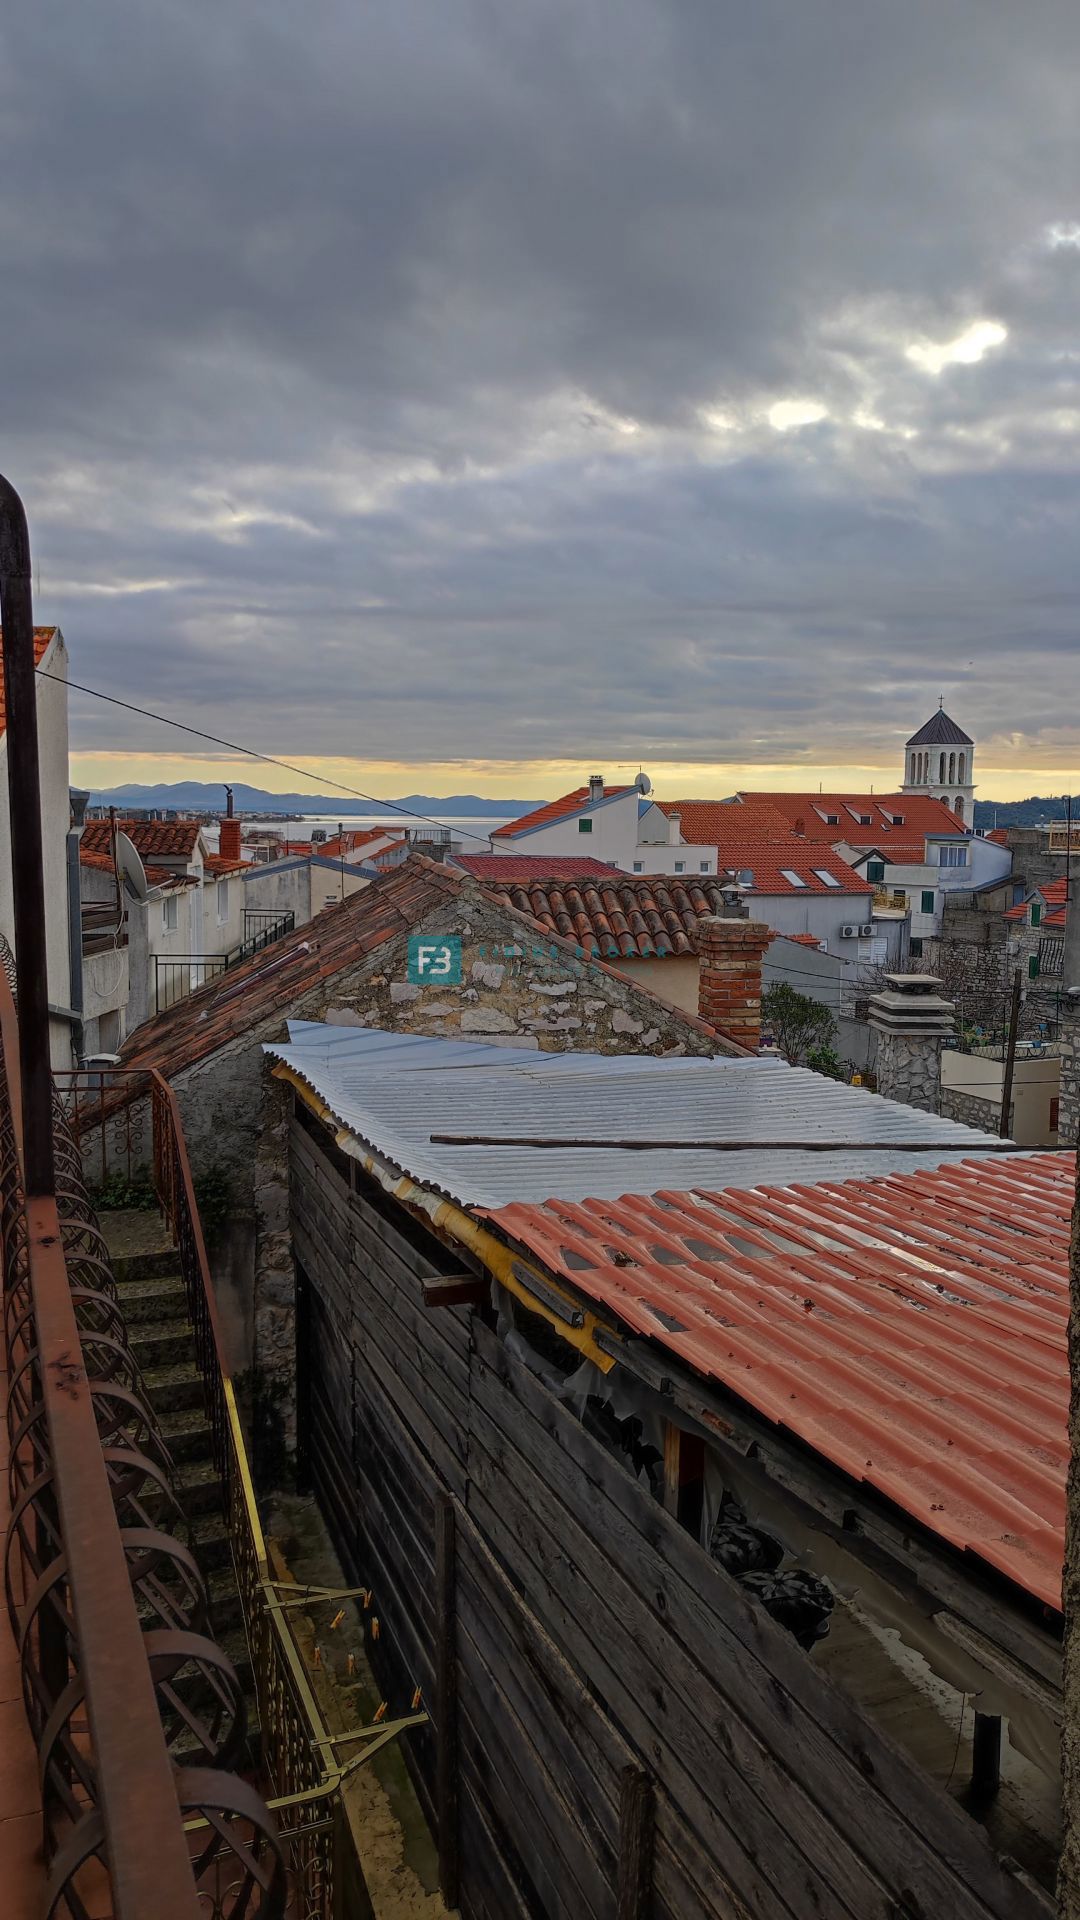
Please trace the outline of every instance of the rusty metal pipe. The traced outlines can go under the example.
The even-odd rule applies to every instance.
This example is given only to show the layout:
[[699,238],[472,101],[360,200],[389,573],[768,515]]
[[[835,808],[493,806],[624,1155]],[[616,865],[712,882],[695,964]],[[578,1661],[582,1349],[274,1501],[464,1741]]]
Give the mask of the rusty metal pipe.
[[51,1102],[50,1047],[39,753],[38,746],[30,549],[25,509],[15,488],[0,474],[0,622],[2,629],[15,944],[21,1044],[20,1055],[25,1184],[28,1196],[53,1196],[55,1187]]

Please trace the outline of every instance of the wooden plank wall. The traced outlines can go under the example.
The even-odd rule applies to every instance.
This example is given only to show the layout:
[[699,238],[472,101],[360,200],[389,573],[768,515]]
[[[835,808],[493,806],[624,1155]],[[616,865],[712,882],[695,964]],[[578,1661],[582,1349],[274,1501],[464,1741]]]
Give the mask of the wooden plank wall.
[[[292,1180],[295,1244],[311,1295],[312,1359],[326,1369],[322,1411],[311,1413],[315,1445],[335,1445],[354,1475],[354,1507],[327,1463],[315,1483],[348,1564],[375,1587],[393,1674],[435,1701],[441,1606],[452,1605],[457,1799],[454,1837],[465,1920],[503,1920],[503,1916],[619,1920],[626,1914],[683,1920],[1048,1920],[1052,1904],[997,1862],[984,1833],[815,1669],[811,1659],[718,1569],[674,1520],[468,1309],[425,1309],[419,1277],[439,1270],[441,1251],[363,1195],[347,1162],[294,1122]],[[650,1904],[636,1903],[627,1879],[626,1788],[645,1768],[655,1785]],[[435,1502],[449,1494],[458,1517],[453,1600],[436,1589]],[[415,1777],[434,1824],[438,1725],[414,1753]]]

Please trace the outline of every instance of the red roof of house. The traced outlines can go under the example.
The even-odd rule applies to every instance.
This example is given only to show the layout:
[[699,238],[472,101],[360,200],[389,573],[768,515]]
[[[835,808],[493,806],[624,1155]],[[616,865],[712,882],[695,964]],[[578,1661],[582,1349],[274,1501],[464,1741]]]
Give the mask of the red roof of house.
[[[591,795],[587,784],[521,817],[507,822],[493,831],[491,838],[511,839],[523,832],[551,824],[561,819],[570,817],[587,807]],[[630,785],[604,787],[604,798],[608,799],[633,791]]]
[[[720,846],[718,852],[724,868],[736,875],[746,870],[753,874],[752,891],[758,895],[782,895],[790,897],[801,894],[856,893],[866,898],[872,891],[871,885],[827,845],[805,841],[790,835],[786,839],[779,836],[766,842],[729,842]],[[783,869],[796,874],[804,884],[799,885],[787,878]],[[831,874],[834,885],[820,878],[821,873]]]
[[[198,822],[171,822],[139,821],[117,818],[116,825],[131,841],[142,859],[175,858],[189,860],[193,857],[200,832]],[[109,852],[111,848],[111,823],[106,820],[87,821],[82,834],[82,845],[90,851]]]
[[779,936],[795,943],[819,949],[821,945],[821,939],[816,935],[809,933],[796,933]]
[[800,1186],[507,1206],[486,1213],[508,1239],[539,1257],[564,1286],[711,1379],[953,1546],[978,1558],[1053,1609],[1060,1609],[1068,1445],[1068,1244],[1076,1156],[1033,1154],[987,1159],[881,1178]]
[[376,841],[381,842],[392,836],[393,844],[400,844],[405,838],[404,832],[395,832],[391,829],[348,830],[328,841],[310,847],[309,851],[314,854],[334,858],[358,851]]
[[[366,955],[407,932],[448,900],[452,903],[467,889],[476,888],[481,900],[492,900],[530,927],[542,932],[549,943],[563,943],[563,936],[515,909],[455,869],[414,852],[408,859],[344,901],[325,908],[314,921],[211,981],[137,1029],[123,1048],[124,1065],[155,1066],[168,1077],[175,1076],[276,1014],[283,1020],[297,1002],[324,982],[360,964]],[[637,981],[634,988],[672,1019],[706,1037],[718,1053],[743,1057],[746,1050],[725,1039],[697,1017],[660,1001]],[[577,954],[577,944],[566,940],[567,953]],[[604,959],[594,958],[593,966],[606,967]]]
[[[40,666],[58,630],[55,626],[34,627],[33,634],[35,667]],[[2,650],[0,652],[0,736],[5,732],[7,723]],[[0,630],[0,649],[2,648],[2,630]]]
[[997,845],[1008,846],[1008,829],[1004,828],[996,828],[986,833],[983,837]]
[[[553,931],[617,966],[620,958],[661,958],[696,954],[697,921],[703,916],[725,914],[721,882],[711,877],[624,875],[595,862],[600,871],[580,877],[513,877],[514,861],[494,855],[488,864],[497,871],[485,877],[485,889],[502,903],[531,916],[547,930]],[[581,866],[587,863],[567,861],[565,865]],[[555,864],[537,861],[539,867]]]
[[204,871],[216,878],[223,878],[235,873],[249,870],[252,863],[211,852],[204,857]]
[[1032,899],[1036,894],[1046,909],[1042,922],[1043,927],[1065,926],[1068,882],[1064,876],[1049,883],[1035,887],[1024,901],[1008,909],[1004,916],[1006,920],[1016,922],[1026,920]]
[[[878,846],[903,830],[905,841],[910,844],[913,833],[920,841],[927,834],[962,834],[968,830],[943,802],[929,796],[905,794],[835,794],[778,792],[774,793],[748,793],[741,797],[754,806],[765,804],[779,810],[790,826],[809,839],[834,843],[844,841],[854,846]],[[834,825],[822,819],[822,813],[838,816]],[[892,816],[902,816],[902,824]]]
[[744,841],[750,838],[765,841],[775,835],[786,836],[791,832],[791,823],[779,809],[767,803],[730,801],[677,800],[657,802],[666,815],[679,813],[682,838],[689,845],[720,846],[732,839]]
[[[168,869],[144,862],[144,869],[148,883],[155,887],[176,887],[196,884],[193,877],[176,874]],[[80,841],[80,865],[91,870],[115,874],[115,868],[111,853],[105,853],[87,847]]]

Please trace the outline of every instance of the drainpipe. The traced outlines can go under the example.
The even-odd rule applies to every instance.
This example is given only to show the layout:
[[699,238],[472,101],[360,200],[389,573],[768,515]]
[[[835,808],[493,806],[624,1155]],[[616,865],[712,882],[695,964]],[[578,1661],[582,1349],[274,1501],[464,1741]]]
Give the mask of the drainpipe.
[[71,1043],[77,1066],[83,1064],[85,1055],[84,1032],[82,1016],[84,1011],[82,942],[80,844],[89,795],[72,789],[70,796],[71,808],[71,823],[66,842],[66,862],[69,950],[69,998],[73,1016]]
[[0,474],[0,620],[2,624],[7,738],[8,788],[11,838],[17,985],[19,1007],[21,1100],[24,1135],[24,1168],[27,1199],[55,1196],[46,934],[30,548],[25,509],[15,488]]

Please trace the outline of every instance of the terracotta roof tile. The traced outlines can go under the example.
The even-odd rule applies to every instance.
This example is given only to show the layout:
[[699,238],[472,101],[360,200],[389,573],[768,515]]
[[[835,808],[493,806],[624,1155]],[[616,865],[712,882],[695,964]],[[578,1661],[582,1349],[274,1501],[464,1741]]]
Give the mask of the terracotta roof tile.
[[[518,835],[572,816],[588,806],[590,794],[589,786],[585,785],[527,814],[496,828],[491,835],[492,839],[513,839]],[[604,798],[608,799],[633,791],[630,785],[604,787]]]
[[[144,868],[149,885],[156,887],[172,887],[196,884],[193,878],[175,874],[167,868],[145,863]],[[80,865],[90,870],[105,872],[113,876],[115,870],[112,855],[89,848],[80,842]]]
[[1004,917],[1007,921],[1019,922],[1027,919],[1032,898],[1037,894],[1045,909],[1042,925],[1065,925],[1068,881],[1064,876],[1060,879],[1033,888],[1025,900],[1006,910]]
[[[34,659],[35,667],[40,666],[47,651],[58,631],[56,626],[34,627]],[[0,736],[5,732],[7,723],[2,651],[0,651]],[[2,630],[0,630],[0,647],[2,647]]]
[[[617,966],[620,959],[657,958],[694,954],[698,918],[726,912],[720,882],[711,877],[624,875],[596,863],[601,870],[567,876],[513,878],[511,859],[494,856],[489,866],[508,869],[504,885],[500,872],[485,878],[485,888],[503,903],[531,916],[546,930],[555,932]],[[563,862],[570,866],[584,866],[586,862]]]
[[1051,1608],[1060,1609],[1069,1442],[1068,1245],[1076,1156],[1033,1152],[871,1179],[764,1188],[505,1206],[486,1213],[508,1239],[540,1258],[560,1283],[732,1393],[864,1486],[871,1487],[950,1545],[979,1559]]
[[791,831],[791,823],[779,809],[767,803],[742,803],[738,801],[678,800],[657,802],[666,815],[679,813],[682,838],[688,845],[718,845],[730,840],[766,840],[774,834],[785,838]]
[[216,878],[223,878],[235,873],[249,871],[252,864],[241,859],[237,860],[218,854],[212,853],[205,856],[203,864],[205,872]]
[[[789,836],[786,840],[780,837],[764,842],[730,842],[718,848],[718,857],[725,869],[735,874],[748,871],[754,876],[749,895],[781,895],[789,897],[801,894],[856,893],[866,898],[872,890],[869,883],[828,846]],[[799,875],[800,885],[786,877],[785,871]],[[830,874],[833,884],[821,878],[821,873]]]
[[[117,818],[116,825],[131,841],[142,859],[165,858],[191,859],[194,855],[201,829],[198,822],[169,822],[139,821]],[[88,850],[109,852],[111,844],[111,826],[108,820],[88,821],[83,830],[82,843]]]
[[607,877],[613,872],[611,865],[591,857],[514,854],[455,855],[454,864],[486,884],[491,881],[504,885],[512,881],[521,882],[536,879],[577,879],[600,876]]
[[[963,834],[968,830],[943,802],[928,796],[902,793],[884,794],[839,794],[771,792],[748,792],[741,797],[749,805],[767,804],[780,812],[790,826],[810,839],[834,844],[843,841],[854,846],[877,846],[906,828],[906,841],[929,834]],[[822,819],[822,814],[837,815],[835,823]],[[892,817],[902,815],[902,823]],[[857,816],[869,816],[865,822]]]

